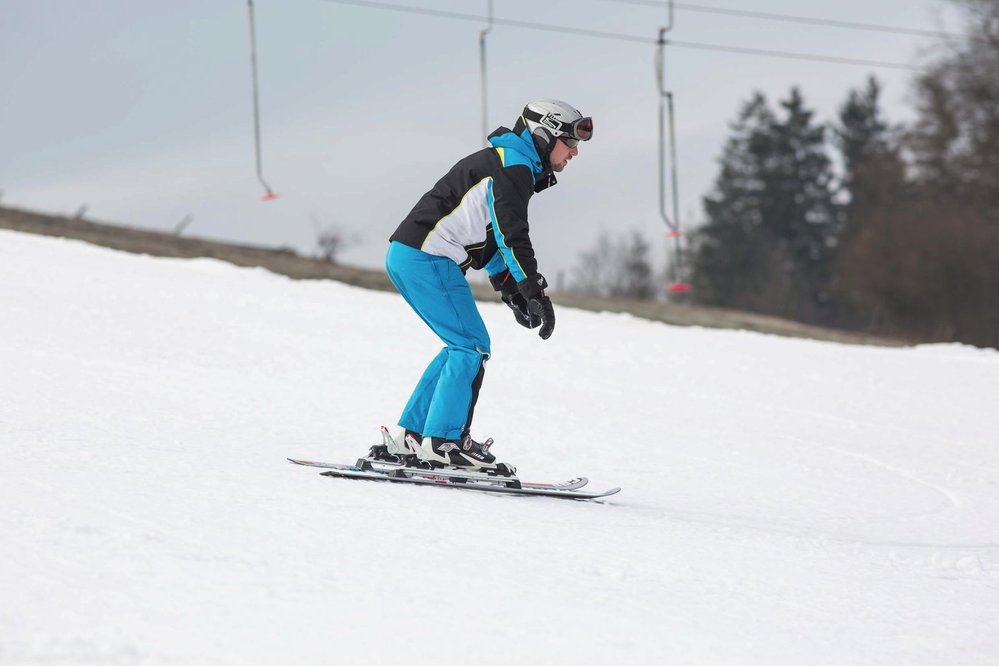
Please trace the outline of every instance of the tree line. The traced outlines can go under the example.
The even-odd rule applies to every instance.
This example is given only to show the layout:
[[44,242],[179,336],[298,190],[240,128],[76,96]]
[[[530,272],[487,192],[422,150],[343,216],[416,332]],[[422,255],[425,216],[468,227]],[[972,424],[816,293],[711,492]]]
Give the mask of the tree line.
[[[761,93],[754,94],[740,107],[721,157],[713,189],[703,200],[705,223],[692,234],[684,268],[694,302],[775,315],[808,323],[892,335],[915,340],[944,340],[999,347],[999,0],[956,0],[967,18],[965,37],[946,44],[913,81],[916,120],[908,125],[893,125],[885,118],[880,103],[881,86],[873,77],[847,95],[833,123],[819,123],[797,86],[774,105]],[[633,239],[616,245],[613,254],[623,258],[631,244],[644,259],[648,251]],[[602,272],[642,277],[647,272],[633,267]]]

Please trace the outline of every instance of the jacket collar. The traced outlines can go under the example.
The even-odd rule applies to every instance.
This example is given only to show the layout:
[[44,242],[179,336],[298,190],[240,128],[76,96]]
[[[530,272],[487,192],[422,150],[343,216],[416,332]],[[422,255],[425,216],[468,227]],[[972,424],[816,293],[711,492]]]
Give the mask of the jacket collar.
[[500,127],[487,138],[493,147],[499,147],[519,153],[530,166],[533,174],[537,175],[543,173],[545,169],[530,134],[527,128],[519,135],[504,127]]
[[519,135],[504,127],[500,127],[488,136],[488,140],[493,147],[516,152],[523,158],[523,162],[530,165],[534,182],[534,188],[535,194],[557,183],[556,178],[541,158],[534,141],[527,127]]

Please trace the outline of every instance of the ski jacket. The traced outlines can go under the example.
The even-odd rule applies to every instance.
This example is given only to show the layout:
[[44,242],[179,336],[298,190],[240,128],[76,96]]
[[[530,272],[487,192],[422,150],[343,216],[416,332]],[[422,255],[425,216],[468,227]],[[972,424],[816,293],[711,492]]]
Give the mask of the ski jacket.
[[457,263],[462,270],[485,268],[491,276],[508,269],[517,282],[537,275],[537,264],[529,236],[528,205],[532,194],[554,184],[555,180],[540,156],[531,135],[526,129],[518,135],[502,126],[489,136],[491,146],[463,158],[423,196],[389,239],[433,255],[448,257]]

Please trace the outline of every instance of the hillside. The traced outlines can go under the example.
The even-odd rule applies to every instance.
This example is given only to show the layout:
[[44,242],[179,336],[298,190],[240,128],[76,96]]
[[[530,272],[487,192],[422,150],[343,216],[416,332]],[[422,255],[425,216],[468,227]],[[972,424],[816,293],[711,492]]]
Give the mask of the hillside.
[[563,307],[550,341],[517,326],[500,303],[481,304],[494,344],[473,432],[496,438],[495,452],[529,479],[549,480],[585,473],[595,487],[622,486],[623,492],[600,504],[484,495],[454,490],[331,479],[284,461],[289,456],[350,462],[378,438],[378,425],[391,423],[439,342],[420,326],[399,296],[323,280],[300,280],[214,260],[140,256],[64,239],[0,230],[0,506],[0,664],[628,664],[991,665],[999,661],[999,494],[999,413],[994,408],[999,352],[954,345],[881,348],[672,325]]
[[[248,267],[258,266],[297,279],[332,279],[348,284],[372,289],[393,290],[384,272],[334,264],[313,258],[299,256],[290,250],[248,246],[170,234],[73,218],[0,207],[0,229],[77,239],[118,250],[164,257],[209,257]],[[593,311],[628,313],[646,319],[678,325],[741,329],[790,336],[849,343],[898,346],[905,343],[898,340],[806,325],[774,317],[677,303],[598,298],[563,293],[552,295],[557,304]],[[491,288],[478,285],[473,288],[479,300],[497,300]]]

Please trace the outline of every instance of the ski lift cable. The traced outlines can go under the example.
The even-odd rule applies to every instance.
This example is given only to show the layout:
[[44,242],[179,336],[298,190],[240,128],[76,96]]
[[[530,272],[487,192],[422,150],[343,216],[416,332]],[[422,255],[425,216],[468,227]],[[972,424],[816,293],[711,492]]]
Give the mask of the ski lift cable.
[[[689,49],[732,53],[837,64],[918,71],[923,71],[921,67],[904,63],[785,51],[686,41],[667,40],[668,45]],[[580,36],[648,44],[658,43],[645,37],[629,34],[578,28],[519,20],[491,17],[492,24],[519,28],[532,29]],[[367,0],[322,0],[328,3],[417,14],[435,17],[480,22],[491,19],[479,15],[431,9]]]
[[[841,20],[780,13],[707,6],[680,2],[675,6],[683,11],[775,21],[887,33],[942,38],[962,38],[958,33],[904,27],[862,22]],[[666,4],[660,0],[603,0],[607,2],[661,8]]]
[[258,180],[267,192],[261,199],[265,201],[274,199],[278,197],[265,180],[262,171],[262,165],[260,131],[257,73],[257,64],[255,30],[254,11],[253,0],[247,0],[248,5],[250,38],[253,112],[254,120],[254,131],[256,166],[256,172]]

